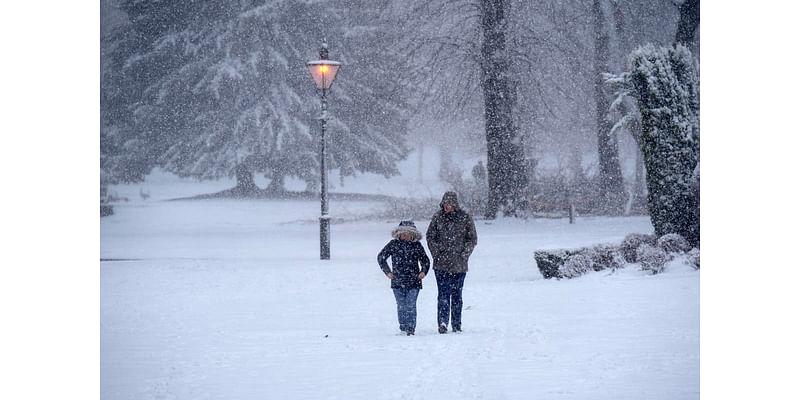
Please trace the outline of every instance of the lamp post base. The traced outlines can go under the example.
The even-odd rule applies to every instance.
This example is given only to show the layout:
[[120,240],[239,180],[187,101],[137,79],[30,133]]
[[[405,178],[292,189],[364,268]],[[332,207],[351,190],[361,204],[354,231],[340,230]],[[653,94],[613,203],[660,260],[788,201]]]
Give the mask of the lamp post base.
[[320,260],[330,260],[330,220],[328,216],[320,217]]

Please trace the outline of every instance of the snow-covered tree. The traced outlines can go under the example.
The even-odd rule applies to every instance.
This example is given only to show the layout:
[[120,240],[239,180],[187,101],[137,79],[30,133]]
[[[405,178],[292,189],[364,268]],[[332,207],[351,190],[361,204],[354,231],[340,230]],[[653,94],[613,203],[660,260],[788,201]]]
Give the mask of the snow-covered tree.
[[592,5],[594,32],[594,95],[596,107],[597,135],[598,146],[600,187],[599,194],[603,200],[603,209],[607,212],[613,214],[620,214],[623,210],[623,203],[625,196],[624,184],[620,166],[617,135],[608,116],[609,108],[609,100],[603,76],[609,72],[610,40],[604,2],[600,0],[593,0]]
[[106,138],[121,151],[113,153],[108,164],[119,170],[138,162],[139,177],[157,165],[180,176],[211,179],[236,176],[238,189],[244,192],[255,190],[253,173],[263,173],[271,178],[271,189],[280,190],[287,175],[316,183],[319,172],[319,98],[315,93],[304,63],[318,57],[316,53],[323,38],[331,44],[331,56],[344,64],[331,95],[329,118],[329,167],[340,168],[343,175],[374,171],[388,176],[397,173],[396,163],[409,153],[404,141],[406,119],[403,88],[384,78],[393,61],[380,50],[390,39],[379,24],[381,4],[363,1],[351,12],[352,1],[291,2],[233,1],[167,2],[145,2],[131,0],[122,2],[122,9],[130,14],[131,24],[113,38],[118,44],[106,83]]
[[191,22],[192,18],[201,18],[210,12],[203,4],[183,2],[162,2],[123,0],[117,4],[125,22],[101,40],[101,168],[108,183],[141,181],[156,164],[158,157],[165,150],[163,136],[135,129],[133,111],[141,101],[147,88],[177,68],[180,58],[175,55],[148,63],[136,63],[142,55],[151,52],[160,36],[185,29]]
[[516,101],[516,92],[513,79],[510,75],[510,53],[507,48],[506,17],[510,9],[508,0],[482,0],[480,6],[480,24],[482,35],[480,54],[481,86],[483,92],[486,136],[487,144],[487,165],[489,192],[486,217],[494,218],[499,210],[504,210],[513,216],[522,205],[523,194],[528,182],[526,171],[521,132],[515,123],[513,112]]
[[692,45],[695,41],[695,34],[700,22],[700,0],[683,0],[680,6],[680,16],[675,38],[675,43],[679,43],[688,46]]
[[699,198],[695,189],[696,171],[700,156],[699,117],[699,80],[694,57],[685,46],[679,44],[668,47],[643,46],[633,52],[630,58],[631,70],[608,80],[612,83],[620,84],[636,99],[641,115],[641,125],[642,131],[640,145],[643,151],[647,173],[648,206],[656,234],[660,236],[670,233],[680,234],[695,246],[699,245]]
[[[398,49],[411,59],[414,67],[412,78],[429,82],[428,96],[420,102],[434,113],[460,120],[469,120],[482,131],[487,160],[489,198],[486,215],[491,218],[499,212],[513,214],[525,205],[525,195],[528,188],[530,154],[526,154],[536,117],[533,110],[540,106],[548,108],[545,92],[567,93],[571,90],[553,84],[554,69],[545,67],[543,62],[551,62],[550,53],[563,50],[556,41],[564,36],[557,21],[550,21],[546,30],[538,25],[539,20],[548,18],[551,12],[566,15],[551,9],[557,2],[541,4],[515,0],[418,0],[398,13],[406,22],[407,38]],[[555,70],[571,64],[554,62]],[[479,115],[483,120],[474,120]]]

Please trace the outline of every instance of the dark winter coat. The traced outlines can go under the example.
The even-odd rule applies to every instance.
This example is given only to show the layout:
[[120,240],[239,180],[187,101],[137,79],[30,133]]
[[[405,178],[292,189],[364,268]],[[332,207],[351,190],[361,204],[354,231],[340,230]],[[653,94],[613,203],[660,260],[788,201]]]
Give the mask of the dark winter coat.
[[[445,192],[439,209],[433,216],[426,234],[426,238],[429,250],[433,259],[433,269],[455,273],[468,272],[468,260],[477,244],[477,234],[473,219],[467,212],[461,209],[455,192]],[[444,210],[445,202],[451,204],[455,209],[454,213],[446,214]]]
[[[422,283],[418,276],[420,272],[424,272],[427,276],[430,268],[430,260],[427,255],[424,248],[420,242],[421,235],[414,226],[408,227],[401,226],[393,230],[392,235],[393,239],[379,252],[377,259],[380,267],[384,274],[394,273],[395,277],[391,282],[391,288],[401,288],[422,289]],[[412,234],[412,240],[408,241],[400,240],[399,237],[401,232],[408,232]],[[386,260],[391,257],[392,263],[392,267],[390,268]]]

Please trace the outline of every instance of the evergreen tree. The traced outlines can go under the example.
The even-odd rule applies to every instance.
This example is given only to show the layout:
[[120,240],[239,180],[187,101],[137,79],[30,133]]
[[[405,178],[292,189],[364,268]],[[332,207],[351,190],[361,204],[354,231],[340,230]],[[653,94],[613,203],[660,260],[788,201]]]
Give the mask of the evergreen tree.
[[158,156],[167,148],[163,136],[156,133],[143,131],[134,127],[134,110],[141,101],[149,86],[161,79],[180,66],[181,58],[174,55],[145,63],[139,63],[140,55],[152,52],[158,41],[162,36],[185,29],[194,20],[213,13],[213,3],[185,2],[164,2],[121,0],[118,5],[127,18],[128,23],[118,28],[101,41],[101,169],[109,183],[141,181],[157,164]]
[[678,233],[695,246],[699,245],[700,233],[697,192],[695,186],[700,153],[699,122],[699,81],[694,58],[686,47],[678,44],[673,47],[657,47],[648,44],[631,53],[631,71],[622,74],[610,81],[624,84],[629,88],[629,92],[637,101],[641,116],[641,142],[647,172],[648,206],[656,235],[661,236],[670,233]]
[[210,179],[236,176],[238,191],[254,192],[253,173],[264,173],[272,179],[271,189],[280,190],[286,175],[302,179],[312,184],[318,180],[319,98],[314,92],[305,63],[314,57],[323,37],[332,44],[332,56],[344,63],[330,103],[330,166],[349,176],[359,171],[380,173],[387,176],[398,173],[395,164],[409,152],[404,143],[405,119],[402,91],[380,79],[391,58],[375,56],[383,43],[374,16],[380,12],[379,5],[364,2],[357,15],[345,13],[348,3],[341,1],[307,3],[244,1],[147,2],[125,1],[122,8],[130,13],[131,26],[116,36],[111,72],[106,76],[104,121],[111,150],[115,147],[125,150],[109,153],[109,170],[136,170],[127,179],[141,177],[155,165],[182,176]]

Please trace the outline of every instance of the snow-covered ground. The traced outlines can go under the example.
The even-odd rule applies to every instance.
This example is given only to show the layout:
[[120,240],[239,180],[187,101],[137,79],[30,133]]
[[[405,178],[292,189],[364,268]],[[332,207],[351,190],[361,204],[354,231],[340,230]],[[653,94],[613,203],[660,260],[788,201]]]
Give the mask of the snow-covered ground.
[[[557,219],[477,221],[479,243],[472,258],[464,290],[463,334],[436,333],[436,285],[433,275],[425,279],[418,303],[417,336],[400,336],[390,284],[377,267],[376,254],[390,238],[389,232],[399,221],[364,221],[332,224],[332,260],[319,261],[318,201],[162,201],[172,196],[197,194],[214,188],[164,178],[147,182],[153,196],[146,200],[138,198],[138,187],[114,187],[136,199],[115,206],[115,215],[101,219],[101,287],[101,399],[193,399],[698,399],[700,390],[700,272],[675,264],[656,277],[634,269],[595,272],[574,280],[544,280],[532,260],[534,250],[620,242],[628,232],[653,232],[648,217],[580,218],[573,224]],[[331,215],[354,217],[372,212],[379,203],[332,201]],[[417,226],[424,231],[429,221],[417,221]],[[220,182],[219,191],[231,182]]]

